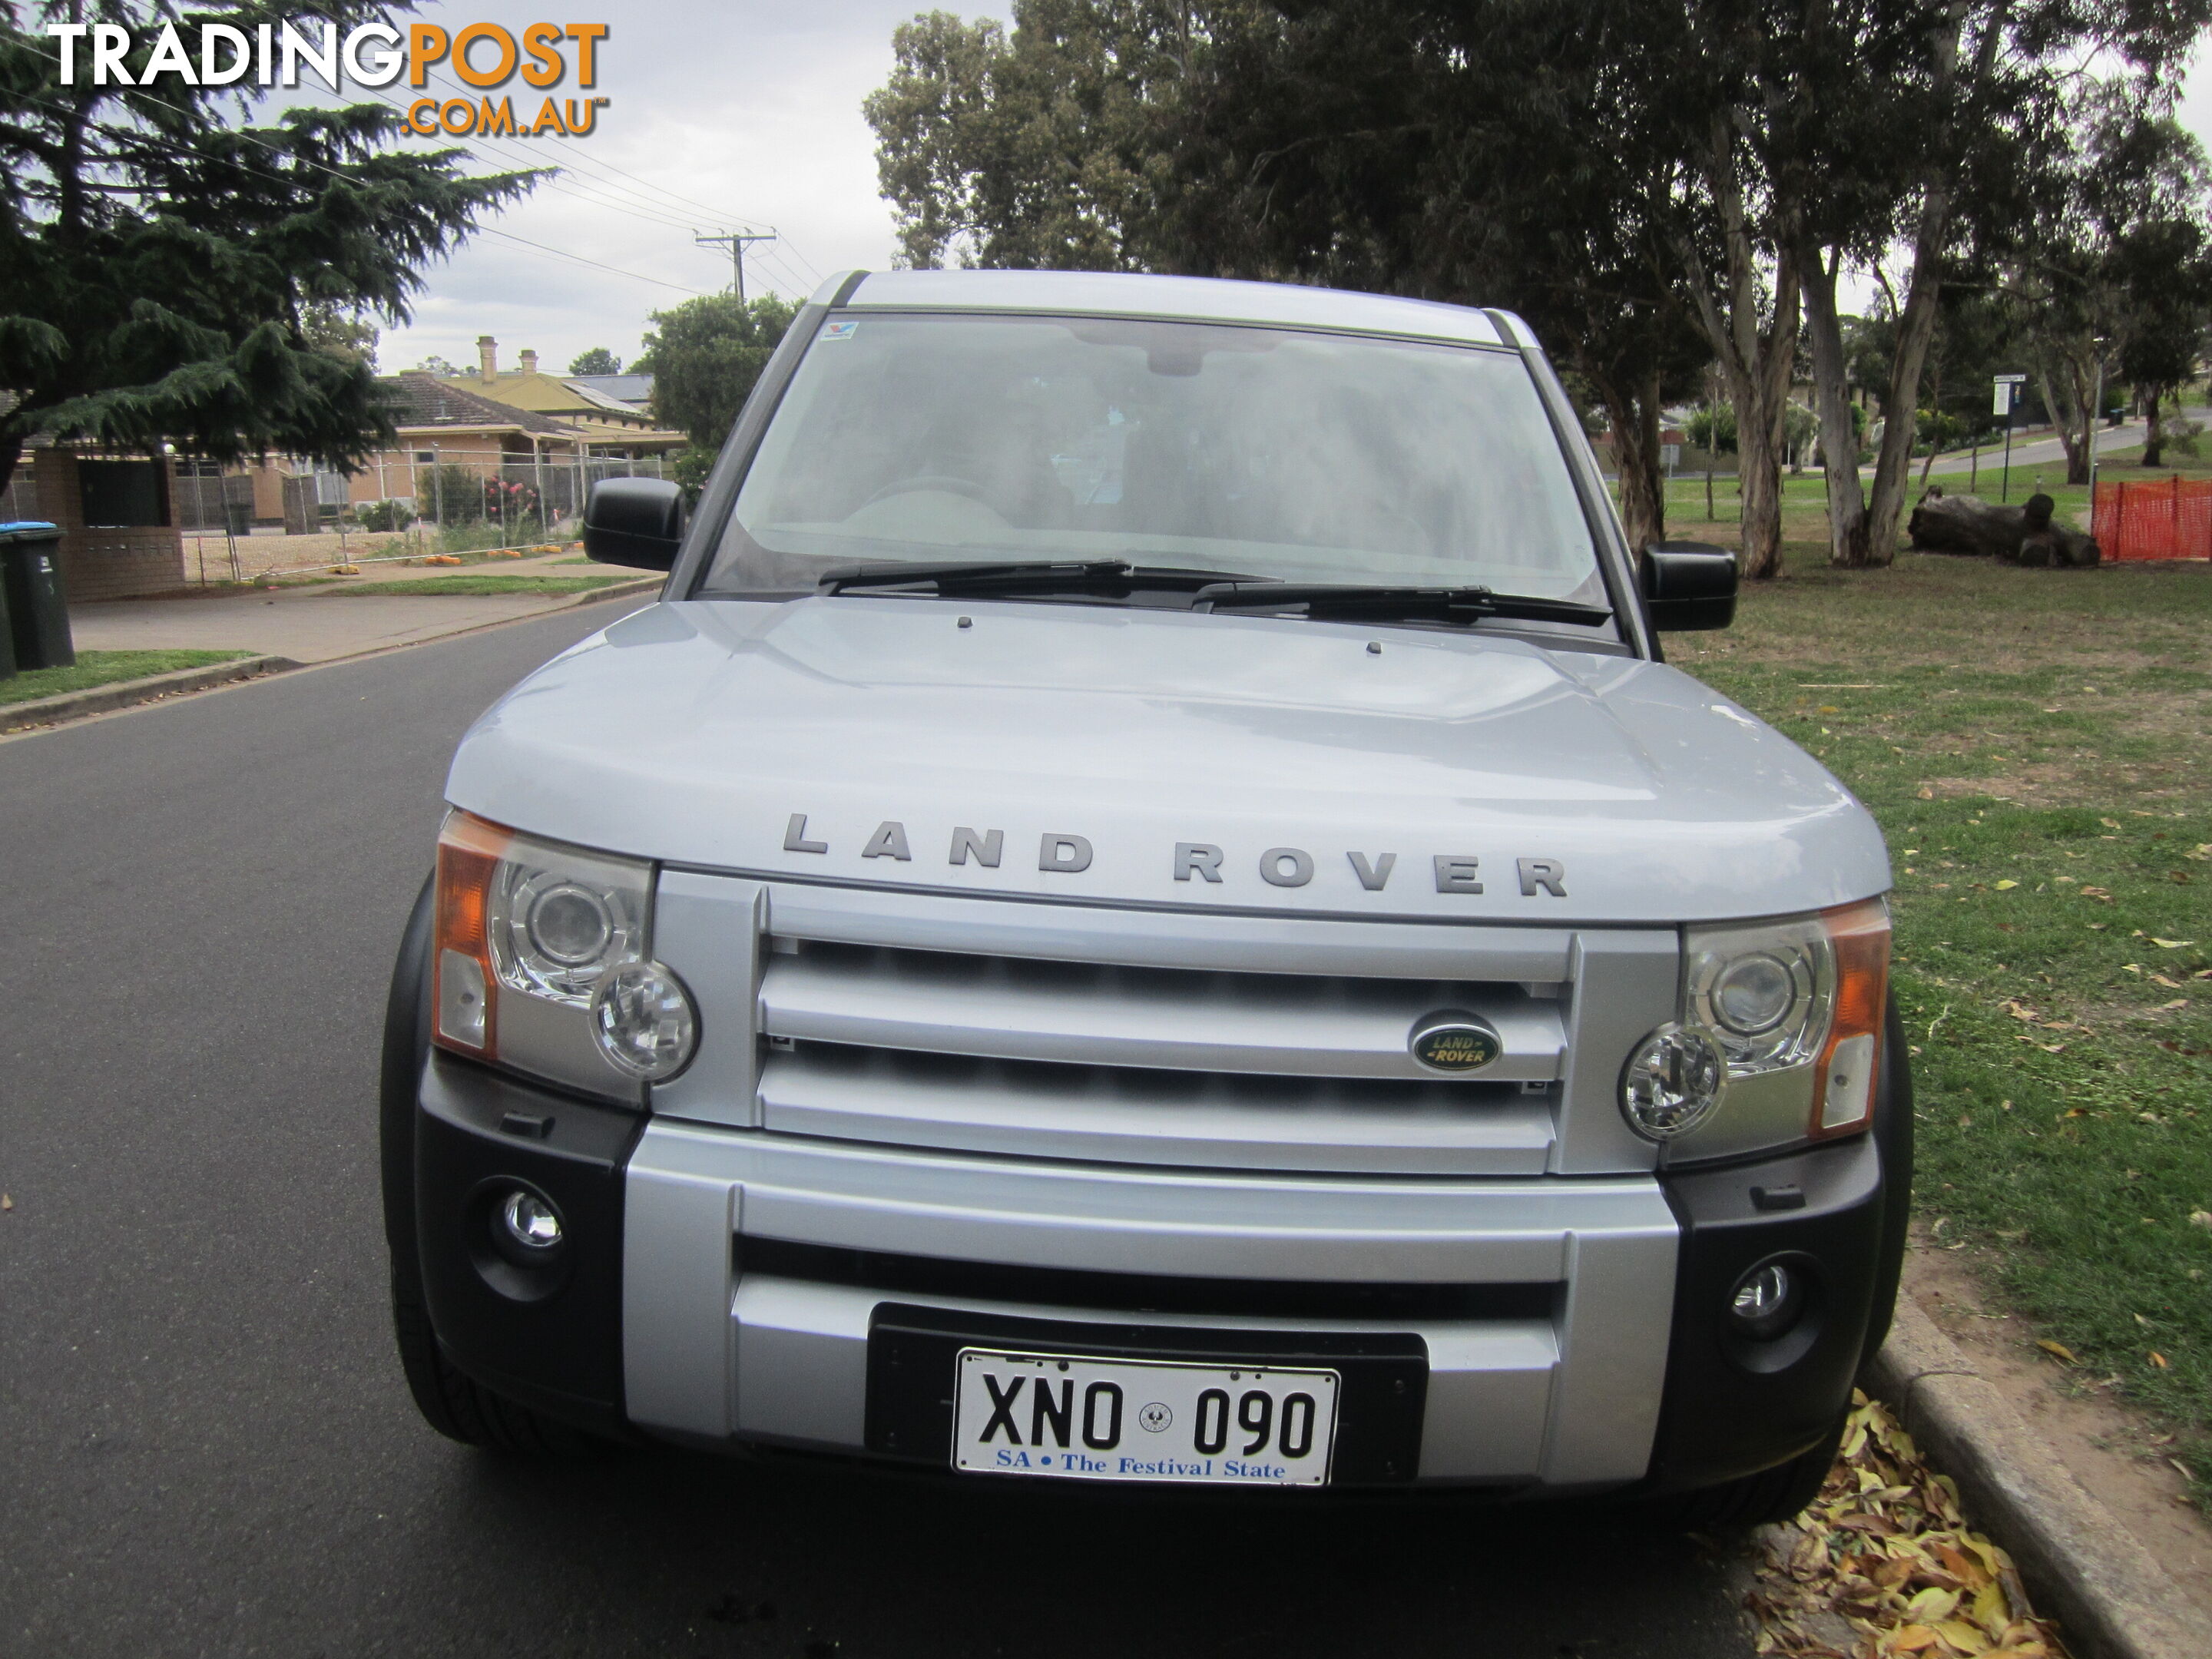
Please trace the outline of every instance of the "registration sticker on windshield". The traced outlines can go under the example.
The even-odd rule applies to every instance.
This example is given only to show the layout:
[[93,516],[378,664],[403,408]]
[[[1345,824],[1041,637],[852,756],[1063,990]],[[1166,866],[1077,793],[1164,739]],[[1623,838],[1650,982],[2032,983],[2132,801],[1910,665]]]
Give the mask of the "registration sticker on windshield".
[[829,322],[823,327],[818,337],[823,342],[848,339],[857,332],[858,319],[839,319]]

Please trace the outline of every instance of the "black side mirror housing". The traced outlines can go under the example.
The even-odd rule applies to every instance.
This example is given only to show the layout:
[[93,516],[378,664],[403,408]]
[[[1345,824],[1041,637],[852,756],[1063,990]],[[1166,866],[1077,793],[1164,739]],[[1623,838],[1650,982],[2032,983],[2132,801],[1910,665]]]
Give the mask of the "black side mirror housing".
[[662,571],[672,568],[683,535],[684,507],[682,489],[673,482],[646,477],[614,477],[592,484],[586,500],[583,532],[586,554],[593,561]]
[[1738,589],[1737,555],[1716,545],[1693,542],[1655,543],[1646,548],[1640,563],[1641,584],[1653,627],[1662,632],[1724,629],[1733,623]]

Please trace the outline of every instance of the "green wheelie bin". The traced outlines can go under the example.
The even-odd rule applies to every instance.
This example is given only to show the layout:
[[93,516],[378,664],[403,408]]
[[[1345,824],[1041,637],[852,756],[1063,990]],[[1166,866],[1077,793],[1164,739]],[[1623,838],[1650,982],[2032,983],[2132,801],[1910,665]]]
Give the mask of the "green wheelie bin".
[[54,524],[40,521],[0,522],[0,584],[15,670],[72,666],[76,660],[59,558],[60,532]]

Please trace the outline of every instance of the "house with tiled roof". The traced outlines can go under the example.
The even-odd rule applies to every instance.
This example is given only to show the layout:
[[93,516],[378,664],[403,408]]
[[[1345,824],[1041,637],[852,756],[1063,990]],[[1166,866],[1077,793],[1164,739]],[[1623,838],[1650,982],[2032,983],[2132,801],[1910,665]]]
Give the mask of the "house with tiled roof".
[[[682,434],[660,431],[649,411],[636,403],[614,395],[580,378],[563,378],[539,372],[536,351],[526,349],[520,354],[520,370],[502,373],[497,363],[498,343],[488,334],[477,339],[479,363],[477,374],[456,382],[484,397],[520,409],[586,425],[619,428],[684,441]],[[649,394],[651,376],[595,377],[642,382]]]
[[[655,376],[652,373],[629,372],[600,375],[574,375],[564,377],[563,383],[578,391],[598,394],[642,413],[651,414]],[[524,353],[526,359],[534,359],[534,353]]]
[[658,471],[658,459],[688,444],[686,434],[659,428],[637,410],[604,409],[588,399],[544,398],[561,407],[541,410],[490,395],[533,396],[535,380],[561,383],[538,375],[442,377],[419,369],[379,379],[399,441],[370,458],[349,477],[279,459],[265,460],[246,469],[254,478],[255,520],[311,529],[334,509],[384,501],[402,501],[419,516],[444,519],[444,494],[459,466],[484,482],[521,486],[556,519],[574,514],[592,481],[640,469]]

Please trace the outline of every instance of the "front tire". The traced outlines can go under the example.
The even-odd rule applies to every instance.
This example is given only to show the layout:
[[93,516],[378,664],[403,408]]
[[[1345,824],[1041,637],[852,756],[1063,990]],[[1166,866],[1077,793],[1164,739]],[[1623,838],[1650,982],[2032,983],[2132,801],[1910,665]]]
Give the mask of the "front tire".
[[1793,1520],[1818,1497],[1834,1463],[1848,1420],[1846,1412],[1815,1446],[1787,1462],[1716,1486],[1680,1495],[1670,1503],[1668,1520],[1686,1528],[1746,1528]]

